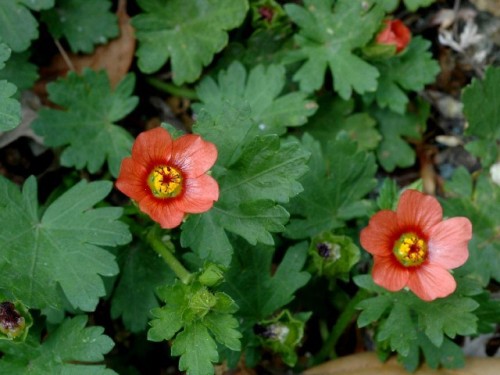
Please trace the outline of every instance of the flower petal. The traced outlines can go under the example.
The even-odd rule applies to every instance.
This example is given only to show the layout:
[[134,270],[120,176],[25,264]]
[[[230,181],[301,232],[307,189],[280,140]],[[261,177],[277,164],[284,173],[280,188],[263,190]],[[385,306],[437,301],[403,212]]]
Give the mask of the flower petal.
[[169,229],[175,228],[181,224],[184,217],[185,216],[183,211],[177,209],[175,205],[172,200],[164,199],[166,200],[161,200],[148,195],[144,199],[139,202],[139,207],[143,212],[147,214],[155,221],[159,223],[162,228]]
[[219,195],[219,187],[215,179],[208,175],[201,175],[200,177],[189,179],[186,182],[185,188],[186,190],[180,199],[175,200],[175,204],[178,209],[188,213],[201,213],[209,210],[218,199]]
[[455,291],[456,287],[456,282],[452,275],[445,269],[437,265],[431,263],[427,263],[416,268],[414,272],[411,272],[408,282],[408,286],[420,299],[427,301],[431,301],[437,298],[446,297]]
[[160,127],[159,127],[140,133],[134,143],[132,150],[132,158],[138,163],[142,165],[149,170],[158,165],[169,161],[172,154],[172,147],[173,141],[168,131]]
[[427,195],[415,190],[407,190],[402,193],[396,212],[399,227],[403,231],[412,231],[422,232],[417,234],[428,236],[431,228],[442,220],[442,209],[437,199],[429,195]]
[[124,194],[138,202],[139,202],[151,192],[147,184],[147,170],[142,166],[134,161],[131,157],[123,159],[121,166],[119,175],[116,182],[116,187]]
[[386,257],[374,256],[374,265],[372,271],[372,276],[375,283],[391,291],[397,291],[406,286],[409,276],[409,270],[400,265],[392,256]]
[[176,139],[173,144],[172,158],[172,162],[182,170],[187,177],[197,177],[208,171],[214,164],[217,158],[217,151],[216,147],[213,143],[205,141],[199,135],[188,134]]
[[464,264],[468,257],[468,243],[472,237],[472,225],[468,218],[462,217],[456,217],[441,222],[437,224],[432,228],[428,245],[429,249],[429,261],[446,269],[452,269],[460,266]]
[[360,243],[365,250],[374,255],[387,256],[392,253],[394,243],[400,235],[398,231],[397,218],[395,211],[386,210],[382,210],[373,215],[369,221],[369,225],[362,230],[360,234]]

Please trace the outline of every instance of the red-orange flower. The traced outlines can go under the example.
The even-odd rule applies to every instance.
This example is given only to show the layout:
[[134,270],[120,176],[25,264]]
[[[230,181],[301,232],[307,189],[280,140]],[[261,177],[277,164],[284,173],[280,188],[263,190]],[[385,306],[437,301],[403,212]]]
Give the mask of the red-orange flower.
[[411,39],[411,32],[405,25],[402,21],[398,20],[384,20],[385,26],[383,30],[379,32],[376,38],[376,42],[380,44],[392,45],[396,45],[396,53],[399,53],[404,50],[409,43]]
[[200,136],[191,134],[185,135],[173,140],[168,131],[162,128],[156,128],[139,134],[132,148],[132,156],[126,158],[122,161],[121,168],[116,184],[117,188],[131,198],[138,202],[139,208],[164,228],[173,228],[180,225],[186,213],[201,213],[210,209],[219,196],[219,188],[217,182],[206,173],[213,165],[217,158],[217,150],[214,144],[203,140]]
[[468,242],[472,237],[472,224],[466,217],[456,217],[442,221],[442,209],[437,199],[414,190],[407,190],[402,194],[396,211],[386,210],[379,211],[371,218],[368,226],[361,231],[360,240],[361,244],[374,258],[372,276],[375,283],[391,291],[398,291],[406,286],[423,300],[430,301],[438,298],[445,297],[454,292],[456,285],[454,278],[448,271],[464,264],[468,257]]

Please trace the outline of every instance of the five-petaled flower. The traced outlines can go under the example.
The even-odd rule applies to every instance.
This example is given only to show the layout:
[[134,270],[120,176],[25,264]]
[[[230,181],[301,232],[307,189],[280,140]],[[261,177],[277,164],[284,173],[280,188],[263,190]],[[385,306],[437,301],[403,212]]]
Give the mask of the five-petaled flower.
[[401,196],[396,211],[386,210],[379,211],[370,220],[368,226],[361,231],[360,238],[361,246],[374,256],[372,276],[375,283],[391,291],[397,291],[407,286],[412,291],[423,300],[429,301],[450,295],[456,288],[455,280],[448,270],[456,268],[464,264],[468,257],[468,242],[472,236],[472,224],[466,217],[458,217],[442,220],[442,209],[437,199],[414,190],[406,190]]
[[402,52],[410,42],[411,38],[411,32],[405,25],[402,21],[398,20],[385,20],[384,22],[385,26],[378,34],[375,41],[379,44],[390,45],[394,45],[396,48],[396,53]]
[[215,145],[202,139],[199,135],[188,134],[173,140],[168,131],[163,128],[156,128],[139,134],[132,148],[132,156],[126,158],[122,161],[121,168],[116,184],[118,189],[138,203],[140,209],[160,224],[164,228],[173,228],[180,225],[186,213],[201,213],[210,209],[219,196],[219,188],[217,182],[206,173],[214,164],[217,158],[217,150]]

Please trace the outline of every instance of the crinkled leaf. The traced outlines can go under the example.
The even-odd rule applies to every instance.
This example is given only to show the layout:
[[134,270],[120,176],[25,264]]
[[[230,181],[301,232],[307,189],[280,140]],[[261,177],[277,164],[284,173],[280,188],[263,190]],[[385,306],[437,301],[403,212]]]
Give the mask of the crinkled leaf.
[[[181,244],[192,248],[201,258],[225,265],[229,264],[232,247],[226,233],[228,231],[241,236],[254,245],[259,242],[270,245],[274,243],[271,233],[282,232],[289,217],[288,212],[277,203],[286,202],[301,191],[303,187],[296,181],[307,171],[306,162],[309,155],[296,141],[279,139],[276,135],[267,135],[252,137],[246,137],[256,126],[250,121],[250,112],[227,104],[226,109],[220,111],[213,117],[205,111],[201,112],[199,119],[194,127],[195,132],[217,145],[220,151],[217,163],[213,170],[213,175],[218,181],[220,188],[220,198],[211,211],[200,216],[191,216],[182,227]],[[201,241],[200,232],[208,236]]]
[[121,270],[120,277],[111,301],[111,315],[115,319],[121,316],[123,320],[125,327],[132,332],[139,332],[146,329],[150,310],[159,306],[155,293],[155,289],[159,286],[173,280],[173,274],[150,248],[136,244],[127,248],[120,249],[118,255],[118,261]]
[[416,155],[414,150],[403,137],[407,137],[411,139],[421,139],[421,133],[425,127],[425,123],[429,114],[429,106],[422,104],[418,113],[409,113],[401,115],[388,110],[378,109],[373,110],[372,114],[376,119],[378,123],[382,138],[377,150],[377,156],[381,165],[386,171],[391,172],[397,167],[404,168],[412,166],[415,162]]
[[271,65],[266,67],[259,65],[252,69],[248,74],[242,64],[236,61],[231,64],[228,69],[219,73],[217,81],[208,76],[197,86],[197,94],[202,103],[195,105],[195,109],[199,112],[202,108],[211,113],[217,114],[228,102],[233,105],[248,104],[252,114],[252,122],[256,123],[257,134],[281,134],[285,132],[287,126],[302,126],[315,111],[317,106],[314,102],[306,99],[306,94],[302,92],[294,92],[281,95],[285,84],[285,68],[280,65]]
[[240,241],[238,245],[238,251],[234,254],[232,263],[225,277],[226,282],[221,286],[235,301],[240,308],[237,315],[254,322],[267,318],[276,311],[291,301],[294,297],[294,293],[308,282],[310,275],[302,270],[307,257],[307,243],[301,243],[289,248],[273,276],[270,275],[272,263],[273,249],[265,246],[250,246]]
[[134,17],[132,21],[139,43],[139,47],[137,51],[139,69],[147,74],[159,70],[170,58],[173,75],[173,81],[177,84],[194,81],[199,78],[203,67],[207,65],[212,61],[214,54],[223,49],[228,41],[227,31],[237,27],[242,23],[248,9],[248,2],[244,0],[208,0],[187,2],[182,0],[137,0],[144,12]]
[[290,60],[307,60],[294,75],[294,80],[298,81],[301,89],[308,92],[318,89],[322,86],[327,66],[331,70],[334,80],[334,90],[344,99],[350,98],[353,90],[361,94],[375,91],[379,74],[376,68],[353,53],[354,50],[367,44],[380,27],[384,13],[382,7],[372,1],[364,1],[338,0],[332,9],[333,0],[305,0],[304,7],[294,4],[286,4],[285,9],[292,20],[300,27],[300,32],[294,37],[299,49],[290,53]]
[[200,323],[195,323],[185,328],[180,334],[178,334],[171,348],[171,354],[175,356],[180,356],[179,367],[180,371],[186,371],[187,375],[210,375],[214,374],[213,363],[218,361],[219,357],[216,344],[212,337],[210,336],[206,327]]
[[118,268],[113,256],[99,246],[116,246],[130,241],[130,235],[125,225],[118,220],[122,212],[122,208],[108,207],[92,209],[94,205],[106,197],[112,188],[111,182],[103,181],[89,183],[82,181],[62,195],[48,207],[40,218],[38,211],[36,180],[32,177],[26,181],[21,194],[15,185],[4,178],[0,178],[0,222],[3,229],[0,234],[0,247],[2,251],[0,262],[0,285],[5,289],[9,290],[19,299],[32,308],[60,307],[62,303],[61,291],[73,307],[86,311],[93,311],[100,297],[105,295],[104,285],[100,276],[111,276],[117,274]]
[[372,150],[377,147],[382,137],[375,127],[376,122],[367,112],[354,112],[354,100],[345,100],[327,95],[319,100],[319,109],[311,118],[307,124],[306,131],[315,137],[321,144],[325,148],[329,141],[334,140],[340,132],[346,132],[349,138],[357,142],[360,150]]
[[148,339],[154,341],[173,340],[171,355],[180,356],[179,369],[186,370],[188,374],[213,374],[213,362],[217,362],[219,358],[215,340],[231,350],[239,350],[241,334],[238,329],[239,323],[231,314],[237,310],[235,303],[227,294],[219,292],[214,293],[198,282],[187,285],[177,281],[174,285],[159,288],[158,295],[167,304],[163,307],[154,309],[152,313],[154,318],[151,322],[151,328],[148,333]]
[[481,157],[484,165],[488,166],[496,161],[499,152],[499,148],[497,144],[500,139],[500,96],[498,92],[498,88],[500,84],[500,68],[496,67],[491,67],[486,70],[485,75],[483,80],[474,79],[470,85],[464,89],[462,97],[464,105],[464,113],[468,121],[469,125],[466,130],[466,134],[475,136],[479,138],[476,142],[481,142],[467,145],[467,149],[475,155]]
[[429,51],[430,44],[431,43],[419,37],[413,38],[405,53],[396,55],[389,59],[378,61],[374,63],[380,73],[377,90],[375,95],[378,105],[382,108],[388,107],[394,112],[402,114],[406,112],[406,107],[409,101],[406,92],[411,91],[419,91],[423,89],[425,85],[433,82],[435,77],[439,71],[439,65],[432,57]]
[[112,175],[117,177],[122,159],[129,154],[133,140],[130,134],[123,128],[114,123],[131,112],[138,103],[138,97],[130,96],[133,90],[135,80],[133,75],[128,75],[112,91],[106,71],[96,72],[86,69],[82,76],[70,72],[67,77],[48,85],[49,99],[60,106],[64,110],[44,108],[40,110],[38,119],[32,125],[37,134],[44,137],[44,143],[50,147],[66,146],[61,156],[61,163],[65,166],[73,166],[79,169],[86,167],[92,173],[97,172],[103,165],[106,160]]
[[329,143],[324,151],[321,148],[320,144],[309,135],[305,134],[302,140],[302,146],[312,154],[309,163],[310,171],[299,180],[304,187],[304,191],[292,200],[287,207],[292,215],[291,223],[287,226],[286,235],[292,238],[306,238],[343,226],[346,220],[366,215],[368,204],[361,199],[370,192],[376,183],[375,177],[376,165],[373,155],[366,152],[357,150],[357,144],[345,137],[341,137]]
[[58,0],[55,7],[42,13],[42,18],[55,38],[65,37],[74,53],[82,52],[85,53],[90,53],[94,50],[94,46],[98,44],[104,44],[111,38],[118,36],[119,32],[118,24],[116,15],[109,11],[112,5],[111,0],[87,0],[82,2],[81,0]]
[[288,202],[290,198],[295,196],[303,190],[301,184],[297,181],[308,169],[305,163],[310,154],[302,149],[298,142],[287,142],[280,140],[276,135],[257,136],[246,144],[242,151],[241,157],[231,166],[227,174],[219,180],[221,188],[221,195],[230,195],[238,201],[268,199],[283,203]]
[[104,354],[108,353],[114,346],[113,341],[107,336],[103,335],[104,328],[98,326],[86,327],[87,321],[87,316],[77,316],[71,319],[67,319],[54,331],[49,334],[43,343],[17,345],[14,356],[8,351],[0,360],[0,373],[22,374],[41,374],[110,375],[117,374],[101,364],[104,358]]

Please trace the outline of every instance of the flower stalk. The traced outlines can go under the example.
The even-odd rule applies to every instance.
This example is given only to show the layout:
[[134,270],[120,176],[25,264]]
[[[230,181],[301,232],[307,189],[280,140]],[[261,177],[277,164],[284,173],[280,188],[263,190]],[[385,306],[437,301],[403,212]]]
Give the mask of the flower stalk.
[[183,283],[187,285],[189,284],[193,277],[193,276],[179,261],[173,254],[173,248],[170,242],[166,243],[159,238],[159,228],[155,226],[146,236],[146,240],[155,252],[158,253],[169,267],[181,281]]

